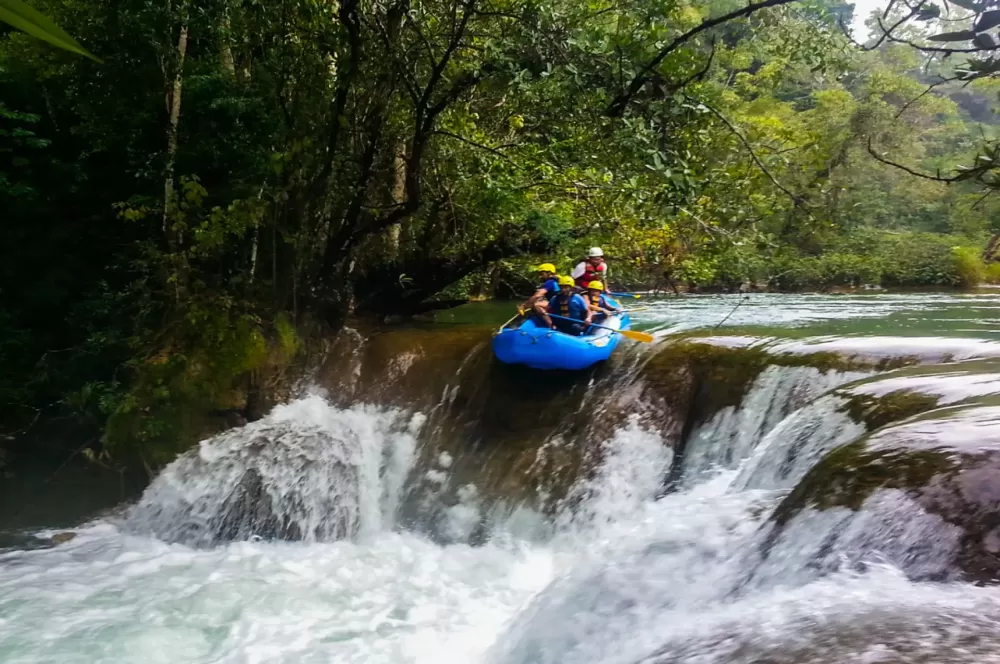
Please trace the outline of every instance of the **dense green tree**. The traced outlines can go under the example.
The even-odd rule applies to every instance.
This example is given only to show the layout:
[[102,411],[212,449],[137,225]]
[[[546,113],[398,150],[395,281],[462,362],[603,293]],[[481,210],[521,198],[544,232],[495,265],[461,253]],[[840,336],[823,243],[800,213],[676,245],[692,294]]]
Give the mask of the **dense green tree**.
[[992,199],[981,200],[977,183],[927,183],[872,157],[884,151],[926,172],[948,172],[973,159],[981,143],[981,108],[952,88],[923,92],[936,72],[919,52],[888,39],[864,52],[853,47],[837,27],[846,9],[824,2],[641,0],[342,0],[339,4],[299,0],[47,1],[37,5],[101,61],[87,60],[16,32],[0,37],[0,287],[0,390],[6,434],[58,415],[71,415],[114,456],[160,464],[204,430],[203,412],[238,407],[253,415],[266,378],[290,361],[301,343],[295,331],[336,328],[350,315],[406,315],[460,302],[477,281],[488,285],[544,256],[566,266],[594,243],[611,252],[621,284],[736,287],[747,282],[794,288],[866,283],[945,284],[960,281],[953,246],[983,244],[997,215]]

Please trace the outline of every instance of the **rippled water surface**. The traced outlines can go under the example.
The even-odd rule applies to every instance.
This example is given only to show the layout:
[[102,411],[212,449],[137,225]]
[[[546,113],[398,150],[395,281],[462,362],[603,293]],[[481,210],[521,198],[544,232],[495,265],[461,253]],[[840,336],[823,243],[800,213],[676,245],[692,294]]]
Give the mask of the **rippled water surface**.
[[[786,336],[848,335],[941,336],[1000,339],[1000,290],[987,289],[980,292],[895,293],[847,294],[776,294],[770,293],[641,297],[637,300],[622,299],[624,306],[637,309],[634,318],[638,328],[670,332],[693,330],[719,329],[726,332],[779,333]],[[467,305],[451,311],[438,313],[437,319],[444,323],[466,323],[477,322],[500,324],[515,313],[515,304],[490,302]]]

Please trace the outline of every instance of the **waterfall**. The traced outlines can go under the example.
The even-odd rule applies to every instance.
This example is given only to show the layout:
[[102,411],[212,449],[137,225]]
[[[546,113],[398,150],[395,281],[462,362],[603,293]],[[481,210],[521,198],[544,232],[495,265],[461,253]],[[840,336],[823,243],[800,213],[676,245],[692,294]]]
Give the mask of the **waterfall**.
[[[825,371],[754,347],[707,354],[700,345],[632,349],[586,375],[536,374],[496,366],[480,334],[423,330],[412,345],[400,334],[349,335],[310,376],[327,390],[279,406],[262,420],[209,438],[165,468],[123,520],[108,516],[66,533],[32,533],[42,550],[0,551],[0,660],[24,662],[370,662],[374,664],[703,664],[992,661],[1000,634],[1000,587],[972,587],[963,571],[978,564],[989,582],[989,555],[1000,549],[994,518],[1000,451],[1000,409],[990,408],[1000,372],[975,364],[894,371]],[[897,469],[875,453],[889,449],[892,464],[918,443],[922,451],[907,470],[915,479],[865,492],[866,483],[892,479]],[[955,446],[967,465],[935,464],[943,440]],[[841,465],[822,465],[876,442],[885,447]],[[732,377],[732,383],[712,394],[709,382]],[[914,487],[932,474],[936,479],[923,494]]]
[[831,394],[824,396],[792,413],[766,434],[741,468],[730,489],[737,492],[748,489],[790,489],[828,452],[861,436],[866,430],[863,425],[854,421],[843,409],[847,401],[843,397]]
[[127,526],[131,532],[152,534],[166,541],[205,546],[221,541],[254,537],[325,541],[373,533],[393,526],[416,447],[416,437],[424,419],[418,414],[407,418],[403,412],[363,405],[341,410],[330,406],[322,397],[314,395],[279,407],[262,420],[208,439],[173,462],[158,476],[128,517]]
[[640,424],[638,415],[633,415],[600,449],[602,460],[593,477],[583,478],[571,490],[560,518],[561,526],[601,530],[633,515],[656,496],[669,469],[674,454],[658,432],[647,429]]
[[758,588],[771,585],[799,586],[837,571],[861,572],[873,565],[886,565],[905,570],[910,577],[924,579],[946,577],[950,565],[956,554],[962,530],[946,522],[942,517],[929,513],[897,490],[877,491],[856,509],[839,507],[822,510],[807,509],[798,514],[776,536],[765,530],[760,539],[766,556],[763,561],[747,563],[754,568],[748,584]]
[[871,375],[867,372],[849,371],[823,371],[810,367],[769,366],[757,377],[740,404],[724,408],[714,415],[711,420],[695,429],[686,443],[682,462],[683,474],[689,484],[698,480],[702,474],[713,469],[734,469],[747,458],[764,438],[769,433],[791,413],[835,387]]

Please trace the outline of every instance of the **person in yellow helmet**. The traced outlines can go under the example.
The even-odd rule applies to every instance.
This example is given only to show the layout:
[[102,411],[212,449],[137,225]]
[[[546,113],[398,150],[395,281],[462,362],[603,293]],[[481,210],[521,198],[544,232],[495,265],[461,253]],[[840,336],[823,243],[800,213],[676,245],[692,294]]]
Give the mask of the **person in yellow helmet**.
[[559,292],[558,278],[556,274],[556,267],[551,263],[543,263],[535,268],[538,275],[539,284],[532,295],[518,307],[520,311],[530,311],[535,308],[536,303],[541,301],[547,304],[548,300]]
[[[563,276],[558,279],[559,287],[559,293],[548,301],[547,305],[543,310],[540,306],[542,302],[536,303],[536,311],[541,317],[545,324],[567,334],[578,335],[583,334],[592,322],[592,313],[583,297],[576,293],[576,282],[572,277]],[[555,314],[561,318],[552,319],[549,314]],[[579,324],[567,319],[574,319],[580,321]]]
[[622,309],[612,305],[604,294],[605,288],[603,283],[597,280],[587,283],[587,293],[586,298],[590,309],[593,313],[594,321],[598,323],[609,315],[614,314],[621,313]]

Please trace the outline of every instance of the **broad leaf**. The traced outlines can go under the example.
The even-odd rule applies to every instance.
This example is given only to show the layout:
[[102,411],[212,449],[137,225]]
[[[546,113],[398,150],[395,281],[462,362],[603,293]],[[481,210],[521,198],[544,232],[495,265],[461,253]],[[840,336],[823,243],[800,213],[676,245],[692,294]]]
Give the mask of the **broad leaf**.
[[989,33],[984,32],[976,35],[972,43],[977,47],[983,49],[996,49],[998,45],[997,41],[993,35]]
[[966,41],[973,39],[977,34],[973,29],[946,33],[929,36],[928,40],[932,41],[943,42]]
[[985,3],[974,0],[948,0],[950,3],[962,8],[972,11],[980,11],[985,8]]
[[974,29],[977,31],[985,31],[1000,25],[1000,10],[990,10],[980,15],[974,25]]
[[20,0],[0,0],[0,21],[5,22],[15,28],[64,50],[79,54],[99,62],[101,61],[83,48],[76,40],[66,33],[50,19]]

